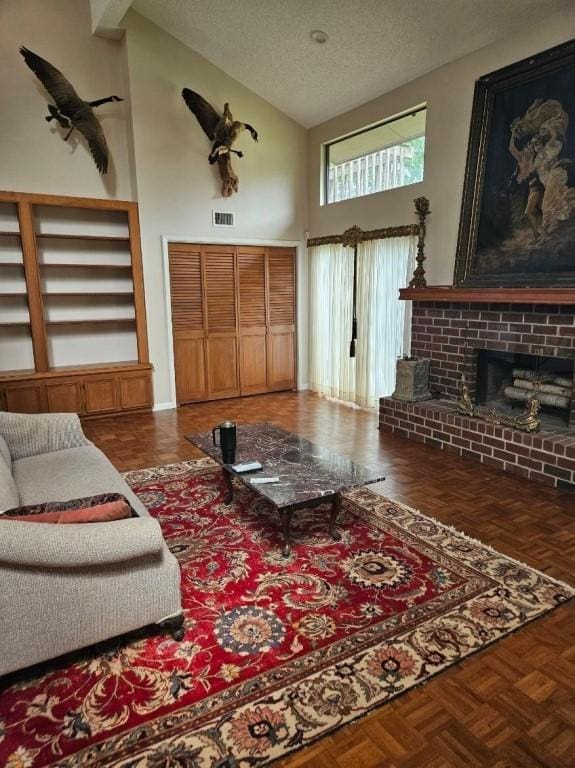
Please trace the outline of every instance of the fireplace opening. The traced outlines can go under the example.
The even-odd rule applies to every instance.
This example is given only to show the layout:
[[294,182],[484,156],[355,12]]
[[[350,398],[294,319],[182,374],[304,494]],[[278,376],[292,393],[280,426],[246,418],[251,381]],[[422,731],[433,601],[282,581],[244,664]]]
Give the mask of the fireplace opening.
[[516,416],[535,392],[541,404],[540,414],[542,426],[552,429],[575,426],[575,408],[574,391],[575,361],[567,358],[538,356],[521,353],[511,353],[493,350],[477,350],[477,375],[476,398],[477,404],[492,407],[503,413]]

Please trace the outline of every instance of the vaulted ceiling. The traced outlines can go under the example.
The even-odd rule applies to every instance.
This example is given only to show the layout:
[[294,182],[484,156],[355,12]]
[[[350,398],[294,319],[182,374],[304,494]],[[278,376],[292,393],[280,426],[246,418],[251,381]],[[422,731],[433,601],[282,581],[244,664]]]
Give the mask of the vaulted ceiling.
[[[310,127],[378,96],[413,79],[523,28],[534,27],[547,16],[573,5],[572,0],[132,0],[133,8],[306,127]],[[326,43],[318,44],[310,39],[310,31],[320,29],[330,37]],[[95,2],[126,3],[126,0],[91,0]]]

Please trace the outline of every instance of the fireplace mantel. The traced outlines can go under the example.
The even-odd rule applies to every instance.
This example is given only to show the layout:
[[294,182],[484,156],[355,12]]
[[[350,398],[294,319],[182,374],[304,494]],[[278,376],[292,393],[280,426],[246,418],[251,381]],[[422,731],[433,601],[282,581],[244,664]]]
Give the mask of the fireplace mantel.
[[516,304],[575,305],[575,288],[458,288],[447,285],[437,285],[424,288],[406,288],[400,289],[400,299],[404,300],[457,303],[455,302],[495,304],[493,303]]

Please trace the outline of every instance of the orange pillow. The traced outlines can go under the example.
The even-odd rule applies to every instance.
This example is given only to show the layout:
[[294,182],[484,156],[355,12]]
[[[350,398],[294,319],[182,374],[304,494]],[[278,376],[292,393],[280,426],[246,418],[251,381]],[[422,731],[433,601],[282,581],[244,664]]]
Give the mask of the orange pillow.
[[31,522],[64,524],[105,522],[123,519],[131,517],[131,508],[125,501],[115,501],[76,510],[53,511],[36,514],[12,516],[6,519]]

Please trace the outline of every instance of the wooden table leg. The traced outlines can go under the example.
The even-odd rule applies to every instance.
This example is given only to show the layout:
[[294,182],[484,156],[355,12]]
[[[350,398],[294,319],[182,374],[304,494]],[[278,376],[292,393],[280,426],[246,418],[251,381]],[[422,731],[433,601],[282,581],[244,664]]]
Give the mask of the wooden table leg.
[[333,498],[330,518],[329,529],[330,534],[335,541],[341,541],[341,535],[335,526],[336,524],[336,520],[341,510],[342,504],[341,493],[336,493]]
[[291,518],[294,511],[291,510],[281,510],[281,517],[284,539],[284,543],[282,551],[283,557],[289,557],[291,550],[290,527]]
[[223,466],[222,470],[224,478],[226,485],[227,493],[223,503],[226,505],[231,505],[233,498],[233,487],[232,476],[230,472]]

